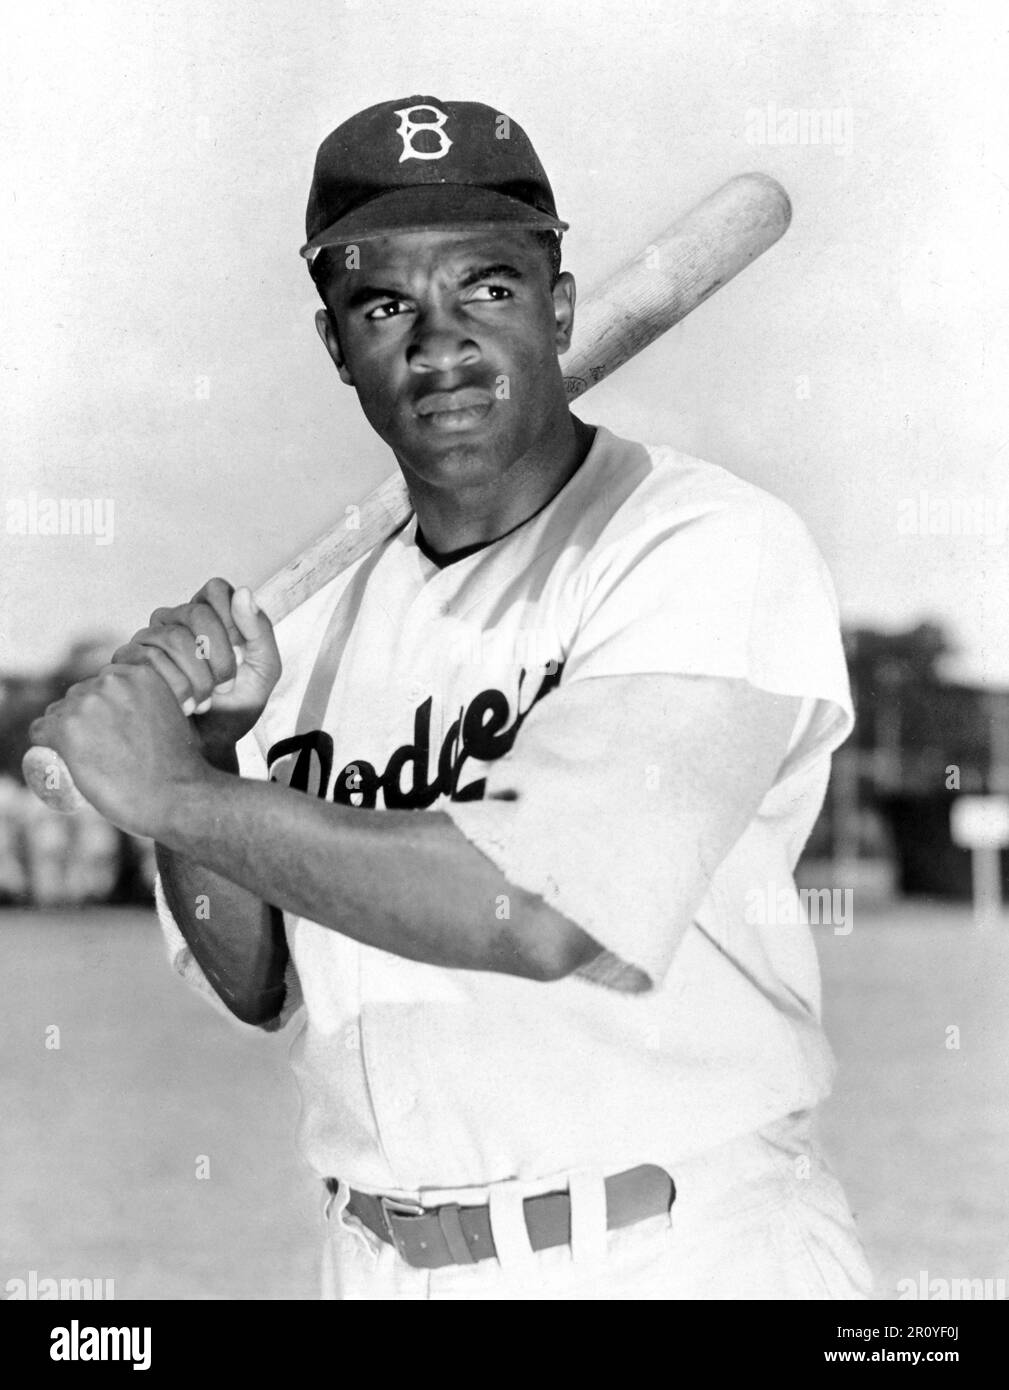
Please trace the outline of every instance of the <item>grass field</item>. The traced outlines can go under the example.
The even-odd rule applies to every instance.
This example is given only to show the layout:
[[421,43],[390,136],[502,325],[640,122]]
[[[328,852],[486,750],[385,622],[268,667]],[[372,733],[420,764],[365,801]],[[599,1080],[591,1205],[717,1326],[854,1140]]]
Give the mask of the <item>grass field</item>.
[[[0,1297],[10,1278],[113,1278],[116,1298],[315,1298],[320,1204],[317,1183],[293,1151],[297,1096],[286,1063],[287,1041],[229,1025],[187,991],[167,970],[152,913],[98,909],[84,913],[1,913],[3,995],[0,1165]],[[823,966],[827,1028],[840,1062],[839,1082],[823,1116],[824,1137],[856,1212],[877,1278],[877,1297],[894,1298],[899,1278],[1009,1278],[1009,927],[980,935],[963,909],[906,904],[880,915],[859,917],[848,937],[815,928]]]

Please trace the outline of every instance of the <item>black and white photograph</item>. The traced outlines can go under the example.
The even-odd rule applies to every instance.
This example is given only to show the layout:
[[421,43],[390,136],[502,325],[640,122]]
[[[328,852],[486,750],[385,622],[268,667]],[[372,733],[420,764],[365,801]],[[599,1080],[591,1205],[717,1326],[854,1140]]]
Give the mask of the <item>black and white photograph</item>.
[[44,1362],[123,1362],[155,1372],[170,1339],[154,1304],[403,1300],[829,1303],[806,1362],[957,1363],[963,1308],[1009,1298],[1009,270],[1009,32],[999,6],[901,0],[506,0],[303,0],[38,0],[6,10],[0,638],[0,1298],[47,1304]]

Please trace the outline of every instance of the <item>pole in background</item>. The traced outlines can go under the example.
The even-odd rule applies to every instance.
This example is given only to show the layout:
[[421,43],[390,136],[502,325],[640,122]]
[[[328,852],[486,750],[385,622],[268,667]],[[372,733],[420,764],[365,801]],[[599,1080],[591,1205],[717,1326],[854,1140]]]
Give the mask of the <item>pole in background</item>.
[[1009,795],[1009,696],[1003,692],[988,692],[983,700],[989,721],[990,743],[989,790],[998,795]]
[[901,695],[902,669],[897,662],[887,661],[880,664],[875,673],[877,684],[873,770],[875,789],[883,793],[900,791],[903,779]]
[[1002,906],[1001,879],[1001,850],[1009,845],[1009,796],[961,796],[954,801],[951,808],[951,833],[954,843],[972,852],[972,889],[975,927],[987,929],[999,924]]
[[854,882],[858,867],[859,847],[859,805],[858,800],[859,754],[857,750],[841,749],[834,755],[830,781],[832,828],[832,877],[834,885],[847,885]]

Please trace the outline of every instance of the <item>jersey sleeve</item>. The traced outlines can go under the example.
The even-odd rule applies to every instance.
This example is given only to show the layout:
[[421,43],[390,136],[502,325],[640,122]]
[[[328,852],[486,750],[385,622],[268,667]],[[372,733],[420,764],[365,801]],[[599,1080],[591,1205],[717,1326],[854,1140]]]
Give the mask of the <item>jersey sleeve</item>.
[[[167,902],[160,876],[156,875],[154,885],[155,906],[170,966],[194,992],[234,1023],[239,1022],[219,997],[195,958],[178,925]],[[285,997],[279,1014],[260,1027],[260,1031],[276,1031],[284,1027],[303,1005],[302,992],[293,956],[289,956],[285,976]],[[254,733],[250,733],[236,745],[240,776],[266,781],[267,767]]]
[[651,527],[617,540],[586,568],[582,619],[564,671],[566,681],[579,681],[596,676],[653,673],[718,676],[742,680],[771,693],[797,696],[804,702],[786,772],[839,745],[851,731],[854,718],[834,587],[823,558],[804,524],[788,505],[757,489],[747,489],[740,496],[700,509],[669,528]]
[[699,909],[717,866],[710,847],[717,842],[722,859],[733,846],[723,835],[744,782],[747,752],[762,736],[759,724],[745,746],[732,745],[734,713],[754,708],[738,693],[744,688],[791,699],[792,735],[776,776],[769,773],[766,794],[829,753],[848,734],[853,718],[833,588],[821,557],[804,526],[787,506],[752,489],[749,496],[692,515],[680,525],[623,536],[586,565],[579,620],[558,688],[530,713],[509,755],[489,767],[485,801],[444,806],[456,825],[517,886],[536,894],[594,937],[605,950],[582,974],[612,988],[633,993],[653,987],[665,977],[686,924]]

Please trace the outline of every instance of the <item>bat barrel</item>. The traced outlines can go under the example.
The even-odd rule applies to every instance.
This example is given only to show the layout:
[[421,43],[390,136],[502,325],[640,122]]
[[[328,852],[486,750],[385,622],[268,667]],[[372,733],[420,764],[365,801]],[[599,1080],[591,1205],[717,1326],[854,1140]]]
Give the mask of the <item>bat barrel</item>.
[[617,369],[680,321],[782,237],[791,220],[791,205],[786,191],[776,180],[758,172],[734,177],[671,226],[605,282],[577,312],[575,343],[563,366],[568,397],[574,399]]

